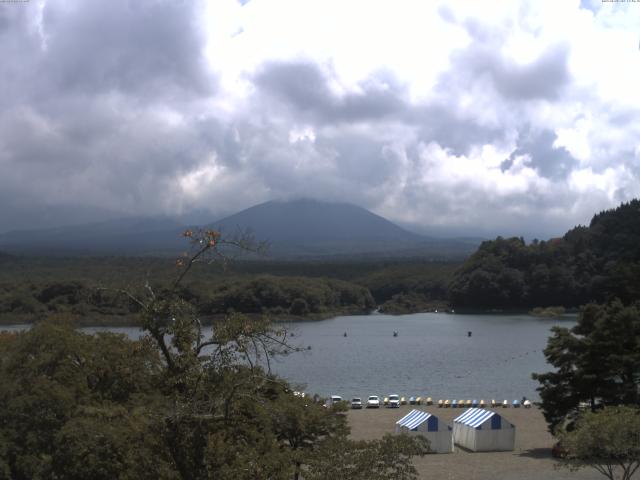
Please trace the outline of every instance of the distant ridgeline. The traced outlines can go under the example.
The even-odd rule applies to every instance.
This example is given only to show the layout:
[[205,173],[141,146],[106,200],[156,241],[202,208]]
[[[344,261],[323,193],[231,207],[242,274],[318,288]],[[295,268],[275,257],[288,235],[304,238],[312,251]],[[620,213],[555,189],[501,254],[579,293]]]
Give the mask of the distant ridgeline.
[[563,237],[544,241],[535,240],[527,246],[522,238],[504,238],[483,242],[479,248],[456,272],[449,288],[451,305],[459,307],[516,308],[557,305],[576,307],[592,301],[601,302],[617,297],[626,303],[640,299],[640,200],[634,200],[611,210],[602,212],[594,216],[588,227],[579,226],[567,232]]

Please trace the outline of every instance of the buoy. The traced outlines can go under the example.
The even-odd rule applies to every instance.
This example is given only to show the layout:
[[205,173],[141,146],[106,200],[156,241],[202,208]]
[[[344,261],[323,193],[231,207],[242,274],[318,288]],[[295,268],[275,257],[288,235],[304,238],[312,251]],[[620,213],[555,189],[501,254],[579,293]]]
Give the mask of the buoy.
[[470,331],[468,331],[468,337],[471,337],[472,336],[472,332]]
[[394,337],[397,337],[398,336],[398,332],[396,331],[394,331],[393,334]]
[[344,335],[342,336],[347,337],[347,332],[344,332]]

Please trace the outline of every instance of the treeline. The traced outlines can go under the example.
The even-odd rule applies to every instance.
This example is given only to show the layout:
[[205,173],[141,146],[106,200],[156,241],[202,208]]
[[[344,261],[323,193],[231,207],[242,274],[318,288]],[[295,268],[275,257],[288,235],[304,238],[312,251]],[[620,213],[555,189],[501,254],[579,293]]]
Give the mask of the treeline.
[[455,274],[449,288],[449,299],[454,306],[478,308],[524,308],[557,305],[576,307],[591,302],[603,303],[617,297],[627,304],[640,298],[640,201],[634,200],[613,210],[602,212],[594,216],[588,227],[579,226],[566,233],[563,237],[546,241],[533,241],[528,246],[522,238],[501,238],[483,243],[477,252],[472,255]]
[[[431,262],[421,259],[329,262],[239,261],[227,265],[226,269],[216,264],[196,265],[182,288],[184,297],[206,315],[226,314],[233,311],[251,314],[266,314],[275,319],[296,317],[321,318],[333,315],[368,312],[377,307],[384,313],[400,314],[449,308],[478,310],[493,309],[528,310],[535,307],[561,306],[571,308],[594,302],[602,303],[617,297],[627,304],[640,298],[640,201],[634,200],[615,209],[596,214],[588,227],[576,227],[560,238],[526,243],[523,238],[501,238],[486,242],[464,263]],[[0,256],[0,320],[6,323],[31,320],[45,314],[67,312],[81,316],[89,323],[130,323],[137,307],[124,295],[116,295],[113,290],[150,282],[155,289],[162,290],[176,277],[174,260],[158,258],[36,258]]]
[[[377,307],[368,289],[359,285],[335,279],[294,277],[279,277],[262,275],[251,279],[236,279],[210,286],[201,282],[190,284],[181,288],[181,295],[205,317],[235,312],[266,315],[276,319],[289,318],[319,318],[342,314],[368,313]],[[83,318],[84,323],[94,323],[129,324],[137,322],[136,318],[139,308],[121,289],[100,287],[82,281],[70,281],[40,284],[30,283],[0,285],[0,316],[4,323],[28,322],[53,314],[68,313]],[[165,288],[161,282],[150,286],[160,293]]]
[[278,316],[302,316],[330,314],[368,313],[376,307],[374,299],[366,288],[341,280],[322,278],[261,276],[257,278],[221,285],[206,302],[202,311],[207,314],[227,313],[232,311],[244,313],[259,313]]
[[[239,260],[223,267],[217,264],[195,265],[181,288],[183,296],[206,317],[236,312],[269,316],[273,319],[305,318],[314,319],[343,314],[367,313],[379,306],[381,311],[394,314],[433,310],[446,304],[448,283],[458,264],[414,260],[351,262],[303,262],[245,261]],[[154,290],[161,291],[175,279],[177,271],[174,260],[157,258],[74,257],[70,258],[7,257],[0,259],[0,321],[6,323],[30,322],[47,315],[67,313],[80,317],[85,324],[135,324],[138,306],[121,292],[149,283]]]

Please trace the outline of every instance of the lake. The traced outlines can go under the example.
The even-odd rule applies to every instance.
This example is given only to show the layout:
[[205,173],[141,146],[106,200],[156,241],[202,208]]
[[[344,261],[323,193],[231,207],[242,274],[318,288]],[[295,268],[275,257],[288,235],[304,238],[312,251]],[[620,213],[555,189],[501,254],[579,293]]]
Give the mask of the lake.
[[[305,391],[325,396],[336,394],[346,397],[390,394],[430,396],[436,399],[519,399],[524,396],[537,400],[536,388],[538,384],[531,379],[531,372],[543,372],[550,369],[542,353],[553,325],[573,326],[577,318],[571,315],[563,319],[546,319],[523,315],[478,315],[435,313],[422,313],[402,316],[378,315],[346,316],[315,322],[292,322],[285,325],[296,334],[292,341],[297,345],[312,347],[307,351],[279,358],[272,363],[272,369],[292,383],[306,385]],[[139,337],[140,329],[124,327],[104,328],[94,327],[82,329],[88,332],[107,330],[122,332],[133,338]],[[1,329],[25,328],[17,326]]]

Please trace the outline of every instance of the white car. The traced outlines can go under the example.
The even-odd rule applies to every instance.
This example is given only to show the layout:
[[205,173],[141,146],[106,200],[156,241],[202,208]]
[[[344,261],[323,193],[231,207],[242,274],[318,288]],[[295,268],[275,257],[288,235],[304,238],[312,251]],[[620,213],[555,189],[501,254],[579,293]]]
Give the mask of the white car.
[[367,408],[379,408],[380,405],[380,401],[378,396],[376,395],[372,395],[368,397],[367,404]]
[[400,406],[400,399],[399,395],[395,394],[391,394],[388,398],[388,407],[391,408],[399,408]]
[[362,404],[361,398],[357,397],[353,397],[351,401],[351,408],[354,409],[362,409],[363,405]]

